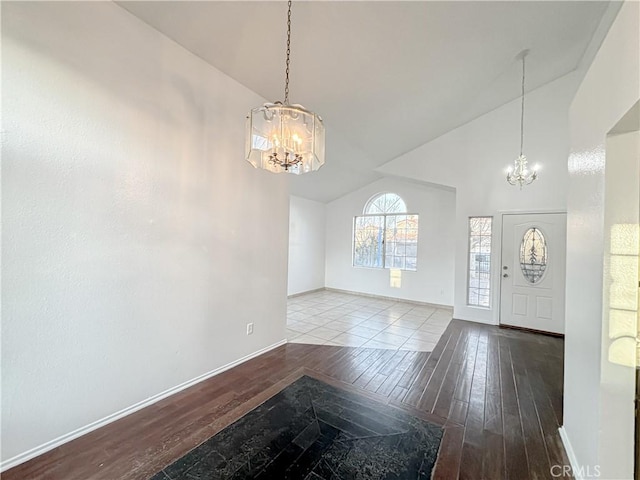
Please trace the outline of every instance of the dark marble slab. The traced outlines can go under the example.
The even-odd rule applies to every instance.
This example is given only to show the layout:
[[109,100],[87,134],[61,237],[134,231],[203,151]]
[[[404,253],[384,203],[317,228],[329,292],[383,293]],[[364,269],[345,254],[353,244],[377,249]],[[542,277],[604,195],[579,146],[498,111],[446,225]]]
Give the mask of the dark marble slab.
[[309,377],[304,376],[268,400],[155,475],[151,480],[258,479],[304,479],[309,480],[368,479],[430,479],[443,433],[441,428],[404,412],[356,394],[339,389]]

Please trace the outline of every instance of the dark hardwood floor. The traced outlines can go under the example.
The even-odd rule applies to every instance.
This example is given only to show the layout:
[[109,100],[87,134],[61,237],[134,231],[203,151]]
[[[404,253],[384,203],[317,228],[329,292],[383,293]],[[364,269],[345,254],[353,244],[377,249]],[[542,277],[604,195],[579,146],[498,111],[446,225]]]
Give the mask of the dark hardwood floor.
[[557,430],[562,418],[563,363],[563,340],[536,334],[453,320],[432,353],[294,344],[287,344],[250,361],[3,473],[3,480],[26,479],[146,479],[237,419],[304,374],[350,390],[359,392],[418,415],[444,426],[445,432],[433,476],[437,479],[551,479],[550,467],[569,464]]

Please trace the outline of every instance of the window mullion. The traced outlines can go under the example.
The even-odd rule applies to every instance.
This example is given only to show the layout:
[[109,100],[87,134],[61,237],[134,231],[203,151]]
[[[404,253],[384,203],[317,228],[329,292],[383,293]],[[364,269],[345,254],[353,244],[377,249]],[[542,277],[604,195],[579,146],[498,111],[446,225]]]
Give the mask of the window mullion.
[[382,269],[386,269],[386,252],[387,244],[386,246],[387,230],[387,216],[386,214],[382,217],[384,217],[383,224],[383,249],[382,254],[383,260],[382,265],[383,265]]

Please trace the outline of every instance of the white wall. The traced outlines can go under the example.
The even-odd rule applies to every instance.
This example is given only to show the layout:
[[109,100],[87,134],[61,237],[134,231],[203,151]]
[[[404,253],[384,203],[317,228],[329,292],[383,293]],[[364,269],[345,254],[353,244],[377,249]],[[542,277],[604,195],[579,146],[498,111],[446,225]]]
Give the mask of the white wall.
[[[623,396],[632,386],[619,385],[608,363],[608,352],[603,352],[603,286],[605,239],[611,234],[605,228],[605,171],[609,169],[608,162],[621,158],[607,154],[605,144],[607,133],[636,102],[640,96],[640,51],[640,4],[636,2],[625,2],[586,75],[571,106],[571,154],[569,158],[567,267],[564,412],[564,427],[577,463],[582,466],[601,465],[601,478],[617,478],[619,470],[610,461],[614,458],[625,433],[617,428],[620,421],[633,422],[626,410],[620,411],[616,420],[616,403],[609,402],[611,389],[621,388]],[[607,417],[606,412],[612,412],[613,417]],[[639,180],[635,178],[635,189]]]
[[[635,370],[638,296],[638,235],[640,188],[640,132],[636,132],[610,136],[606,142],[604,240],[602,349],[601,364],[602,391],[601,398],[602,445],[606,449],[601,452],[599,463],[607,478],[632,478],[634,469]],[[612,450],[605,447],[618,443]]]
[[325,287],[325,204],[291,195],[290,200],[289,232],[288,292],[288,296]]
[[[326,249],[326,287],[443,305],[452,305],[453,299],[454,234],[453,223],[455,212],[455,191],[389,178],[385,178],[327,204]],[[392,191],[401,196],[406,203],[409,213],[419,213],[418,266],[417,272],[402,271],[402,288],[390,288],[389,269],[356,268],[352,266],[353,221],[355,215],[361,215],[366,203],[374,194]]]
[[[499,294],[501,213],[509,211],[533,212],[544,211],[564,211],[566,207],[566,160],[568,153],[568,108],[578,82],[577,74],[569,74],[526,95],[525,141],[524,150],[531,164],[540,164],[540,175],[537,181],[521,190],[508,184],[505,179],[506,169],[518,155],[520,134],[520,100],[515,100],[414,150],[395,159],[379,168],[380,172],[456,187],[455,249],[455,293],[454,318],[497,324]],[[492,309],[470,307],[466,305],[468,242],[468,216],[493,216]]]
[[[265,101],[110,2],[19,2],[2,4],[2,93],[3,109],[2,180],[3,233],[2,334],[2,467],[26,458],[21,454],[152,396],[284,339],[286,299],[288,188],[285,178],[256,170],[244,161],[244,117],[249,109]],[[254,336],[245,336],[246,322],[255,322]]]

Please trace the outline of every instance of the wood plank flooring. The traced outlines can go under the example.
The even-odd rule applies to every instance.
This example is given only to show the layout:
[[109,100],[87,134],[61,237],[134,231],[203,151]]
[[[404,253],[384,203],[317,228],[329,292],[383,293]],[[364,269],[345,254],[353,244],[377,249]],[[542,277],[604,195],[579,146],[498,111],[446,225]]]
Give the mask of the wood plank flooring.
[[453,320],[432,353],[296,344],[287,344],[250,361],[3,473],[3,480],[28,479],[146,479],[237,419],[304,374],[361,393],[428,419],[444,426],[445,431],[433,479],[511,479],[518,480],[550,478],[550,466],[569,464],[558,433],[562,418],[563,360],[563,339]]

